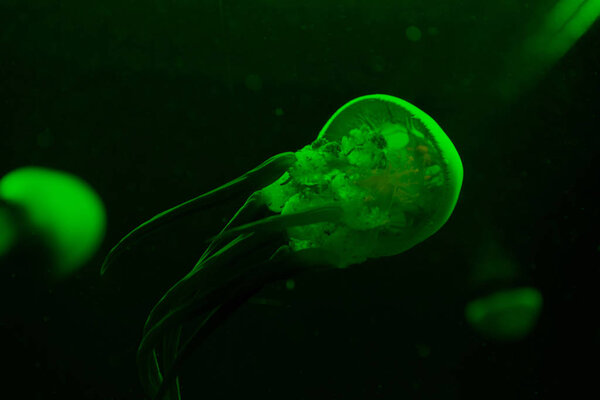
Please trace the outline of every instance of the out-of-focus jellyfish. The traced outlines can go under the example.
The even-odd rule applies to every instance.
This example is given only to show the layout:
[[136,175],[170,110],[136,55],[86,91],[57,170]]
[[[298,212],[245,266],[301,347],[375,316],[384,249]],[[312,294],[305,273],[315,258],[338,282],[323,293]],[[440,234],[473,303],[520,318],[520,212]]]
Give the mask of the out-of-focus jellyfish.
[[192,270],[166,292],[148,315],[138,352],[141,383],[152,399],[181,397],[177,373],[191,350],[225,317],[270,281],[289,277],[297,271],[308,268],[342,268],[374,258],[396,255],[411,248],[436,232],[449,218],[456,204],[462,183],[463,171],[459,155],[450,140],[434,120],[412,104],[389,95],[368,95],[350,101],[336,112],[325,125],[314,142],[294,153],[283,153],[273,157],[240,177],[218,188],[157,215],[128,234],[111,250],[102,268],[103,274],[118,253],[137,239],[176,218],[205,209],[226,199],[247,198],[244,204],[220,232],[212,238],[206,250]]
[[[54,279],[60,279],[69,275],[88,260],[97,250],[104,236],[106,221],[105,209],[100,198],[88,184],[74,175],[61,171],[38,167],[22,167],[10,172],[0,179],[0,200],[23,213],[29,231],[33,230],[43,241],[50,251],[52,267],[50,277]],[[0,209],[0,231],[4,230],[4,235],[0,232],[0,246],[6,253],[18,240],[19,227],[15,225],[15,215],[7,209]],[[27,234],[32,232],[21,232]]]
[[465,316],[469,325],[486,340],[510,342],[524,339],[535,327],[542,305],[542,297],[538,289],[520,284],[527,281],[526,273],[511,256],[498,240],[487,233],[481,239],[481,243],[473,253],[474,257],[470,273],[469,284],[471,291],[478,294],[476,298],[466,304],[465,311]]
[[488,339],[499,341],[517,341],[525,338],[535,328],[542,306],[542,294],[534,287],[523,287],[514,289],[498,291],[486,296],[473,300],[466,305],[465,312],[466,318],[472,328]]
[[600,0],[558,0],[546,14],[530,28],[532,32],[521,44],[505,57],[507,65],[502,77],[495,84],[498,91],[508,100],[514,100],[522,92],[524,87],[530,86],[539,80],[547,70],[563,57],[594,24],[600,15]]

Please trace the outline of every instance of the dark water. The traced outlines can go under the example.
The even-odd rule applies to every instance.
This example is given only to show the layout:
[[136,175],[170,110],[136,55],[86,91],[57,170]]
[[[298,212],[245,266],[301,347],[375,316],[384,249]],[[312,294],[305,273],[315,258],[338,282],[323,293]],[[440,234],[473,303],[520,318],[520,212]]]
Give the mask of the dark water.
[[[386,93],[405,99],[429,113],[444,129],[461,155],[466,176],[454,215],[438,234],[402,255],[372,261],[344,270],[300,274],[292,291],[282,281],[268,286],[259,296],[271,303],[249,302],[209,337],[181,377],[184,398],[395,399],[546,398],[592,387],[596,376],[587,363],[597,361],[600,341],[597,312],[600,257],[599,219],[600,25],[594,25],[564,56],[533,71],[526,59],[514,63],[515,52],[555,3],[551,1],[430,1],[352,0],[338,1],[208,0],[58,1],[0,1],[0,166],[2,173],[29,164],[70,171],[87,180],[100,193],[108,212],[108,234],[98,255],[71,279],[49,289],[34,279],[4,301],[4,308],[21,315],[20,324],[2,324],[2,355],[12,373],[0,377],[24,399],[143,399],[134,356],[147,313],[165,290],[187,272],[204,249],[204,242],[241,203],[224,204],[208,215],[194,217],[152,237],[124,255],[109,275],[99,277],[101,258],[124,233],[157,212],[221,184],[277,153],[295,150],[311,142],[334,110],[353,98],[370,93]],[[539,323],[527,338],[517,343],[499,343],[478,335],[464,320],[464,306],[470,300],[491,290],[532,285],[545,297]],[[509,260],[517,272],[473,283],[474,270],[498,257]]]

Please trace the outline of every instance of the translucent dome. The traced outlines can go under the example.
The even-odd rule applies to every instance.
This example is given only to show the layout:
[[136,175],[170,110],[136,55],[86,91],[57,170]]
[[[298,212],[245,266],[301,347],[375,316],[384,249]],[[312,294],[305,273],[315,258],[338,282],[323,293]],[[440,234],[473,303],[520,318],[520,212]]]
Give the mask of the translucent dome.
[[369,258],[398,254],[416,245],[439,230],[448,219],[456,204],[462,183],[463,172],[461,160],[453,144],[436,122],[421,110],[407,102],[393,96],[376,94],[359,97],[340,108],[327,122],[313,143],[296,152],[296,161],[283,177],[262,191],[271,210],[283,214],[296,214],[307,210],[338,205],[343,213],[338,220],[288,227],[291,249],[320,248],[328,252],[334,265],[342,267],[361,262]]

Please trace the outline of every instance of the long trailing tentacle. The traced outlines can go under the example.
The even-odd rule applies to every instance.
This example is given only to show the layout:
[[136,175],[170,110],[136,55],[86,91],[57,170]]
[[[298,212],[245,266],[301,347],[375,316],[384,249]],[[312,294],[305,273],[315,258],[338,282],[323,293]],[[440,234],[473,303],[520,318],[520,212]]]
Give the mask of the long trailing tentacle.
[[246,201],[228,222],[214,238],[209,245],[191,271],[201,268],[205,260],[213,254],[214,254],[219,245],[223,242],[224,233],[233,225],[243,225],[250,222],[261,210],[266,210],[266,205],[261,191],[256,191],[250,195]]
[[166,368],[164,368],[165,374],[161,376],[161,380],[153,393],[152,400],[170,400],[174,399],[172,386],[178,381],[178,376],[184,363],[195,348],[235,311],[254,294],[249,292],[246,296],[242,296],[222,306],[217,307],[201,321],[182,347],[182,350],[173,353],[173,362]]
[[[187,300],[173,289],[176,287],[181,291],[187,294],[191,291],[196,280],[191,280],[186,276],[175,285],[161,300],[153,309],[148,318],[145,325],[142,339],[138,348],[138,359],[139,375],[142,386],[151,394],[162,380],[162,376],[160,372],[160,366],[155,354],[155,349],[159,344],[164,334],[190,317],[190,310],[187,306],[190,300]],[[239,236],[231,242],[226,248],[222,249],[222,254],[227,255],[223,259],[227,259],[230,255],[228,251],[241,243],[251,234],[245,237]],[[205,281],[199,280],[201,284],[210,286],[211,278]],[[213,262],[217,260],[207,260]],[[216,301],[212,304],[218,304]]]
[[[162,343],[161,356],[162,361],[161,366],[161,370],[168,371],[176,361],[176,357],[180,344],[183,326],[180,326],[175,329],[168,332],[163,339]],[[181,400],[181,395],[179,383],[179,378],[175,377],[168,386],[168,387],[165,391],[165,398],[171,400]]]
[[[196,271],[205,266],[231,261],[234,254],[242,253],[251,248],[251,244],[243,243],[245,239],[249,239],[250,235],[241,235],[215,251],[217,243],[213,242],[206,250],[192,271],[166,292],[153,308],[145,323],[144,336],[146,336],[148,330],[167,315],[171,315],[169,321],[177,322],[177,315],[186,316],[180,312],[172,313],[176,308],[187,303],[189,296],[201,287],[210,285],[211,280],[207,279],[198,284],[193,280]],[[168,368],[173,361],[168,359],[168,355],[173,353],[172,349],[165,348],[180,337],[181,330],[160,330],[160,325],[153,331],[167,332],[163,340],[163,350],[160,364],[155,349],[149,354],[147,362],[141,361],[143,352],[139,352],[140,379],[144,387],[150,392],[162,381],[161,364],[163,369]],[[259,192],[254,192],[230,220],[223,229],[224,231],[235,222],[246,223],[265,207]],[[178,387],[171,387],[169,395],[172,399],[179,399]],[[176,381],[174,386],[178,386]]]
[[239,177],[213,190],[178,205],[160,213],[138,226],[124,237],[110,250],[101,267],[101,274],[104,274],[116,257],[130,245],[167,224],[184,216],[192,214],[229,199],[233,196],[239,196],[240,192],[246,191],[250,193],[271,183],[280,177],[295,161],[295,154],[291,152],[285,152],[272,157],[253,169]]
[[[214,239],[192,271],[171,287],[151,311],[145,324],[143,337],[138,350],[138,363],[140,370],[140,380],[149,393],[155,393],[158,389],[168,400],[179,400],[180,395],[177,375],[172,372],[167,382],[161,371],[177,371],[186,348],[193,348],[199,339],[190,342],[195,336],[202,337],[210,331],[210,326],[232,312],[231,306],[237,300],[249,298],[268,281],[291,271],[278,265],[282,251],[276,252],[277,257],[268,257],[286,242],[285,228],[338,219],[342,210],[334,206],[317,208],[295,214],[269,217],[243,224],[265,206],[259,192],[250,196],[244,205]],[[202,327],[208,320],[212,321],[207,328],[192,334],[181,346],[181,350],[173,351],[179,347],[182,324],[200,317],[205,319],[198,325]],[[236,234],[235,238],[215,251],[223,241]],[[229,228],[238,223],[242,225]],[[276,267],[270,269],[264,266]]]
[[[167,321],[175,321],[174,316],[179,315],[185,319],[185,304],[195,298],[208,298],[212,291],[221,286],[225,282],[243,272],[246,264],[233,262],[235,257],[239,257],[245,253],[252,253],[256,257],[258,247],[267,241],[267,252],[282,244],[283,230],[286,227],[331,220],[333,216],[338,216],[340,212],[337,208],[327,208],[323,210],[313,210],[285,216],[275,219],[271,217],[261,220],[271,224],[271,229],[263,231],[253,232],[249,230],[258,226],[254,223],[240,226],[242,233],[215,253],[200,262],[191,271],[168,290],[152,309],[145,323],[143,344],[145,340],[152,338],[152,329],[158,332],[166,316],[170,316]],[[276,237],[280,240],[270,243],[264,238],[271,238],[271,233]],[[280,227],[279,231],[273,230],[275,226]],[[177,308],[184,304],[181,310]]]
[[[181,325],[176,328],[169,331],[165,334],[162,342],[161,357],[162,361],[159,365],[156,355],[157,349],[152,351],[152,355],[156,362],[151,365],[153,375],[162,381],[162,375],[160,371],[170,370],[175,362],[180,343],[183,326]],[[223,228],[217,237],[229,228],[234,223],[243,223],[252,219],[264,206],[263,198],[260,192],[254,192]],[[164,392],[164,398],[170,400],[180,400],[181,396],[179,382],[179,378],[175,377],[173,381]],[[192,272],[202,267],[204,261],[214,253],[219,240],[214,240],[210,244],[192,270]],[[165,302],[168,296],[167,295],[172,294],[169,290],[158,303]],[[157,312],[156,305],[152,311]],[[208,316],[213,315],[209,311]]]
[[151,327],[155,327],[166,316],[171,314],[180,307],[196,297],[205,297],[237,273],[236,268],[235,258],[243,256],[257,250],[261,243],[251,232],[237,237],[212,256],[203,262],[202,267],[192,271],[182,278],[169,289],[156,304],[148,315],[143,331],[145,336]]
[[[305,225],[317,222],[330,221],[334,220],[341,215],[341,209],[332,206],[283,216],[270,217],[234,228],[228,229],[229,223],[213,241],[201,259],[190,272],[168,290],[152,309],[146,321],[145,327],[153,326],[176,306],[187,302],[192,294],[197,297],[205,295],[205,291],[240,272],[231,261],[245,251],[256,253],[257,243],[264,243],[264,235],[282,236],[286,227]],[[236,215],[241,223],[256,213],[256,208],[262,205],[260,198],[252,195]],[[211,256],[205,257],[211,248],[237,232],[237,237]],[[259,238],[251,239],[248,235],[254,233],[261,234]],[[198,273],[200,269],[208,270],[201,274]],[[236,251],[231,251],[233,247]]]
[[160,380],[151,363],[146,362],[150,355],[150,351],[159,345],[165,333],[188,320],[194,315],[207,312],[219,305],[221,301],[229,295],[228,287],[245,269],[250,267],[258,260],[267,258],[273,252],[276,247],[284,242],[282,235],[278,237],[271,235],[256,235],[248,233],[237,237],[205,261],[203,267],[187,275],[171,288],[153,309],[148,318],[144,327],[143,336],[138,349],[138,361],[140,368],[140,378],[144,386],[151,388]]
[[[335,203],[330,205],[324,205],[290,214],[282,215],[279,214],[223,231],[220,235],[220,239],[225,239],[241,233],[252,232],[270,232],[283,231],[287,228],[297,226],[307,225],[322,222],[335,222],[341,219],[343,212],[341,207]],[[209,239],[214,241],[218,236]]]
[[[241,303],[264,285],[265,281],[276,276],[287,269],[279,267],[277,274],[262,264],[277,265],[274,260],[284,253],[274,251],[288,241],[284,232],[287,227],[336,220],[341,216],[341,210],[336,206],[325,206],[285,216],[277,215],[255,220],[256,213],[268,211],[260,191],[255,191],[234,216],[212,241],[198,262],[190,272],[168,290],[151,311],[144,326],[143,335],[138,351],[138,362],[142,384],[150,394],[160,391],[162,399],[179,400],[180,394],[177,375],[172,372],[166,382],[162,371],[176,371],[187,348],[193,348],[193,338],[207,334],[208,328],[238,307],[230,308],[237,300]],[[188,340],[181,342],[183,324],[200,318],[199,330],[193,333]],[[269,257],[275,252],[278,257]]]
[[[268,260],[253,265],[227,284],[227,295],[220,299],[220,303],[208,312],[204,312],[200,305],[193,303],[189,306],[203,316],[201,320],[182,343],[176,354],[169,357],[172,361],[171,365],[163,369],[160,375],[160,383],[152,399],[157,400],[171,399],[169,391],[177,380],[178,375],[188,358],[210,333],[267,283],[291,277],[308,266],[302,260],[309,259],[319,259],[320,250],[310,249],[300,251],[311,255],[304,254],[300,257],[290,251],[287,246],[283,246]],[[194,317],[187,322],[194,322]],[[172,344],[168,347],[173,348]]]

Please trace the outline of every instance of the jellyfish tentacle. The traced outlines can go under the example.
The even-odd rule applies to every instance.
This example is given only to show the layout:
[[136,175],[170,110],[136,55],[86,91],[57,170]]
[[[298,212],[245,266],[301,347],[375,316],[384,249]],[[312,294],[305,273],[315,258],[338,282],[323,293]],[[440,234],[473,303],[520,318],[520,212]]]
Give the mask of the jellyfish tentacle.
[[[173,347],[174,343],[169,343],[165,346],[166,341],[170,340],[173,341],[175,334],[180,335],[183,326],[181,325],[172,330],[166,332],[162,342],[164,347],[174,348],[174,352],[169,356],[163,351],[160,355],[163,360],[162,369],[158,357],[158,352],[157,348],[152,348],[145,351],[138,350],[137,357],[138,370],[141,385],[148,394],[153,398],[164,381],[164,375],[162,370],[171,370],[175,364],[178,351],[177,347]],[[203,326],[205,322],[209,320],[215,312],[219,310],[220,304],[202,316],[202,321],[197,325]],[[172,379],[165,383],[172,387],[168,389],[173,390],[173,386],[178,386],[178,379],[175,375]],[[177,387],[175,394],[179,395]],[[166,386],[162,391],[164,392],[167,388]],[[169,357],[168,362],[165,357]],[[175,340],[179,341],[179,337]]]
[[214,254],[216,247],[223,242],[223,235],[229,228],[235,224],[240,225],[248,222],[261,210],[267,210],[262,194],[259,190],[250,195],[246,201],[210,243],[192,270],[193,271],[199,268],[201,268],[205,260]]
[[[271,259],[256,264],[246,270],[237,277],[235,281],[228,285],[229,295],[225,297],[219,305],[212,309],[208,315],[193,330],[174,357],[174,361],[169,369],[164,370],[160,386],[153,400],[162,400],[164,395],[177,376],[183,365],[190,355],[214,329],[263,287],[270,282],[288,278],[307,268],[304,260],[315,257],[316,252],[312,249],[301,250],[297,252],[291,252],[287,246],[283,246],[275,251]],[[304,255],[297,257],[304,252],[312,254],[308,258]]]
[[[194,310],[189,307],[179,307],[179,309],[173,311],[173,313],[165,318],[166,323],[158,325],[143,336],[137,351],[137,362],[139,370],[139,375],[142,386],[150,393],[154,393],[157,387],[159,386],[163,379],[162,369],[168,368],[174,361],[163,360],[166,354],[164,352],[160,355],[161,363],[158,359],[158,350],[161,344],[165,347],[165,340],[182,326],[187,321],[194,319],[197,315],[192,314]],[[202,307],[197,310],[198,314],[204,312],[204,318],[208,317],[219,308],[216,306],[211,310],[207,311]],[[173,347],[171,344],[167,347]]]
[[138,362],[138,369],[140,381],[142,387],[149,391],[154,391],[158,387],[163,380],[163,377],[156,352],[152,351],[145,363],[143,365]]
[[242,257],[249,258],[249,254],[258,252],[261,247],[267,247],[263,252],[270,253],[283,238],[278,241],[275,237],[262,235],[258,236],[251,233],[245,233],[237,237],[203,262],[200,267],[191,271],[171,287],[156,304],[150,312],[144,326],[144,333],[167,315],[177,308],[177,305],[184,304],[195,297],[206,296],[220,287],[243,267],[238,267],[235,260]]
[[[145,364],[142,360],[148,359],[150,352],[159,345],[162,337],[172,329],[199,315],[210,313],[215,307],[231,298],[236,293],[232,288],[244,289],[246,284],[246,276],[252,276],[253,268],[258,264],[249,257],[256,254],[258,260],[263,260],[275,252],[275,247],[279,242],[283,242],[283,237],[278,241],[271,235],[248,235],[247,244],[241,239],[236,242],[238,246],[243,245],[247,247],[246,256],[236,262],[235,258],[240,256],[240,249],[232,247],[235,251],[220,252],[208,259],[209,266],[196,271],[194,275],[177,283],[177,290],[169,291],[157,304],[152,311],[145,324],[142,339],[138,348],[138,356],[140,363]],[[265,243],[263,251],[259,251],[260,240],[249,240],[250,236],[263,236],[259,239]],[[152,387],[152,380],[147,384]]]
[[[229,275],[231,279],[222,282],[220,286],[211,292],[199,292],[182,304],[175,306],[159,321],[146,324],[143,337],[138,348],[138,363],[140,370],[140,377],[144,387],[148,388],[149,392],[162,380],[161,367],[153,360],[157,347],[162,344],[163,348],[160,359],[162,360],[162,370],[170,369],[174,358],[166,355],[164,351],[171,352],[175,346],[171,343],[166,345],[167,341],[178,340],[176,332],[183,324],[199,319],[206,320],[218,311],[222,304],[230,302],[243,295],[251,296],[265,284],[265,273],[271,276],[271,280],[276,280],[278,276],[283,276],[305,267],[303,261],[293,263],[289,261],[297,259],[286,244],[279,248],[265,261],[250,263],[242,262],[237,274]],[[265,268],[261,264],[271,264],[271,268]],[[167,345],[169,350],[164,350]],[[263,261],[266,257],[260,257]],[[200,321],[200,326],[204,323]]]
[[236,234],[244,233],[249,231],[272,232],[283,231],[290,227],[308,225],[323,222],[335,222],[341,219],[343,212],[341,207],[336,204],[330,204],[316,207],[294,213],[282,215],[280,214],[269,217],[230,229],[222,233],[223,238]]
[[169,391],[169,387],[172,387],[173,383],[178,381],[178,374],[181,369],[182,365],[193,349],[197,347],[195,344],[200,342],[212,333],[227,317],[247,300],[247,298],[240,298],[238,302],[228,304],[227,308],[220,307],[215,307],[196,327],[189,339],[185,343],[182,350],[176,352],[174,360],[170,366],[166,368],[164,374],[156,370],[156,376],[151,377],[152,381],[157,383],[153,386],[148,388],[148,392],[153,400],[159,400],[168,399]]
[[[157,345],[162,334],[173,327],[183,322],[193,314],[204,313],[219,304],[221,300],[227,298],[232,295],[230,287],[243,286],[243,280],[246,275],[250,274],[257,263],[249,264],[241,261],[234,272],[228,272],[218,275],[217,279],[207,278],[210,282],[206,284],[202,281],[206,274],[206,270],[200,270],[195,281],[187,281],[181,289],[189,296],[185,298],[178,297],[179,304],[175,305],[174,301],[169,297],[165,298],[153,311],[152,318],[148,319],[144,327],[142,339],[138,351],[143,352]],[[194,292],[195,287],[194,283],[205,284],[206,288],[201,286]],[[168,303],[172,307],[165,307]]]
[[[176,360],[176,356],[180,345],[183,326],[178,326],[177,328],[167,333],[163,339],[161,352],[162,364],[161,371],[169,371]],[[179,382],[179,378],[175,376],[175,378],[166,392],[166,397],[170,399],[177,400],[181,399],[181,396]]]
[[202,211],[209,207],[227,200],[233,196],[238,196],[240,192],[247,191],[252,192],[271,183],[280,177],[295,161],[295,154],[291,152],[285,152],[270,158],[258,166],[239,177],[217,188],[162,212],[158,214],[136,227],[125,236],[110,250],[101,267],[101,276],[105,273],[116,257],[130,245],[169,223],[188,215]]
[[[286,276],[302,267],[301,265],[289,263],[290,253],[274,252],[281,255],[273,261],[263,261],[249,266],[225,283],[217,290],[209,294],[199,294],[184,304],[172,310],[162,319],[147,329],[138,349],[138,363],[140,367],[140,378],[145,386],[151,391],[162,379],[162,373],[157,363],[153,362],[153,355],[159,345],[165,345],[165,339],[173,340],[172,332],[188,322],[201,318],[200,328],[217,312],[222,315],[221,307],[228,306],[223,309],[230,310],[225,313],[230,314],[237,306],[233,309],[228,308],[234,303],[242,304],[265,284],[269,279],[269,275],[273,279],[278,279],[282,276]],[[167,364],[170,368],[180,362],[174,361]],[[188,339],[181,348],[184,349],[190,344]],[[169,344],[169,348],[173,349],[173,344]],[[182,353],[180,349],[176,354]],[[164,355],[160,354],[162,360]],[[269,267],[264,266],[269,263]]]

